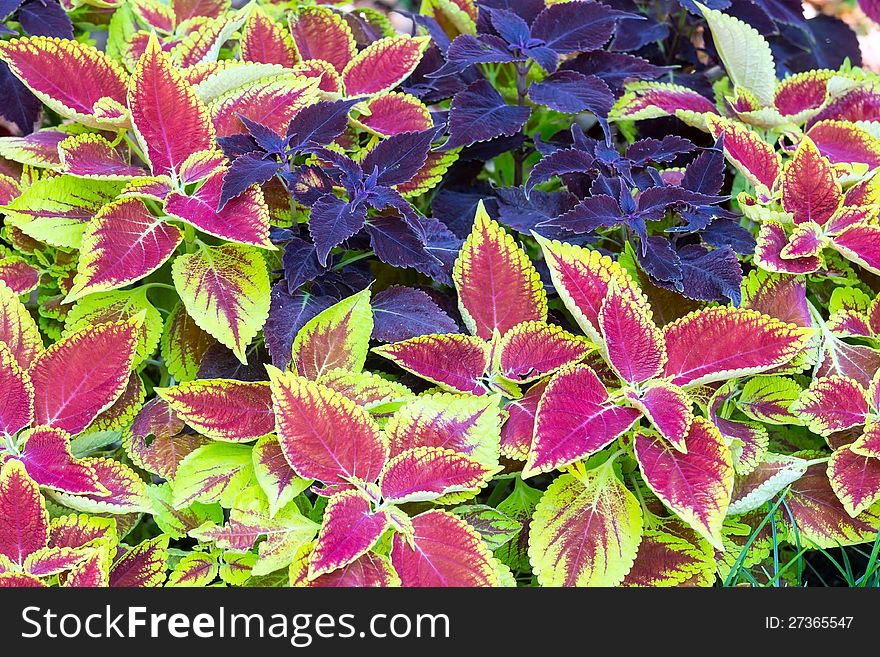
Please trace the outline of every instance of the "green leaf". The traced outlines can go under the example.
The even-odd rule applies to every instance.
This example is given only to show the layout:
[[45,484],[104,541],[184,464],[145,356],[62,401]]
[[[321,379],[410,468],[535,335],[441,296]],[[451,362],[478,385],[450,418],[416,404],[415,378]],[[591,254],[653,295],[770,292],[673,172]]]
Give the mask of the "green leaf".
[[179,465],[173,483],[172,503],[175,509],[186,507],[196,501],[205,503],[220,502],[223,507],[231,508],[236,497],[254,477],[251,446],[218,442],[202,446],[187,455]]
[[764,107],[771,105],[776,84],[776,76],[774,60],[769,44],[760,33],[749,25],[736,18],[715,10],[711,10],[697,2],[706,19],[712,34],[713,41],[730,79],[735,85],[750,91]]

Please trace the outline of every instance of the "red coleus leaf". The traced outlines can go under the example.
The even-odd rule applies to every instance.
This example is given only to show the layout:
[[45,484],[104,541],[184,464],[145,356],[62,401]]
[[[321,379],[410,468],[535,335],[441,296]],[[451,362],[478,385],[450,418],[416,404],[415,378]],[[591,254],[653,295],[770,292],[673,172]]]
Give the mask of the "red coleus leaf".
[[715,307],[694,312],[664,327],[668,358],[663,375],[672,377],[672,384],[693,386],[765,371],[786,363],[803,350],[811,334],[810,330],[794,326],[755,311],[722,307]]
[[477,533],[463,520],[451,514],[437,510],[431,510],[412,518],[413,534],[409,540],[401,534],[395,534],[391,555],[391,560],[403,587],[426,587],[435,586],[452,587],[497,586],[498,577],[489,552]]
[[297,53],[290,32],[270,18],[260,7],[256,5],[251,12],[242,29],[240,41],[241,61],[271,64],[277,64],[287,68],[293,67],[297,61]]
[[274,432],[275,420],[272,404],[272,396],[268,384],[263,382],[249,382],[221,379],[198,379],[169,388],[157,388],[156,393],[166,401],[179,418],[198,432],[211,439],[233,442],[247,442]]
[[849,226],[834,236],[831,242],[831,246],[838,251],[846,258],[858,264],[876,274],[880,274],[880,226],[873,224],[862,223]]
[[684,86],[668,83],[646,82],[637,82],[628,86],[627,92],[617,103],[612,110],[612,116],[621,119],[639,120],[674,115],[679,116],[691,123],[701,123],[696,117],[703,115],[717,115],[717,110],[711,101],[697,92]]
[[635,453],[645,480],[657,496],[679,516],[718,549],[722,549],[721,529],[731,497],[734,474],[731,455],[720,433],[709,421],[702,418],[695,418],[685,439],[686,454],[670,448],[658,438],[640,434],[636,436]]
[[739,170],[752,185],[762,185],[765,191],[772,191],[781,169],[781,159],[773,147],[741,123],[715,116],[707,116],[707,123],[714,138],[717,139],[723,135],[723,144],[725,156],[731,164]]
[[65,301],[70,302],[93,292],[118,288],[138,280],[154,271],[167,261],[183,238],[182,232],[177,228],[152,215],[141,200],[133,198],[123,198],[104,206],[88,224],[82,238],[77,275]]
[[547,379],[536,383],[519,399],[510,401],[505,407],[508,417],[501,430],[500,450],[502,455],[508,458],[523,461],[527,459],[534,432],[535,420],[540,400],[549,381]]
[[427,107],[416,98],[408,94],[396,92],[388,92],[370,98],[364,105],[365,112],[358,117],[357,122],[363,126],[369,131],[384,137],[407,132],[421,132],[433,128],[433,120]]
[[808,220],[794,226],[786,244],[779,254],[781,258],[798,260],[820,256],[825,244],[822,228],[819,224],[812,220]]
[[782,258],[782,252],[788,247],[788,238],[781,223],[769,221],[762,224],[757,239],[757,243],[755,251],[755,261],[762,269],[773,272],[791,274],[805,274],[817,271],[820,266],[820,259],[814,255],[798,258]]
[[210,103],[209,110],[214,127],[218,136],[223,137],[238,134],[244,134],[248,131],[239,117],[242,116],[267,127],[277,133],[284,133],[291,119],[304,107],[313,103],[317,99],[319,79],[299,75],[289,74],[281,77],[267,77],[240,88],[234,89],[222,95]]
[[608,391],[593,371],[588,366],[575,366],[559,372],[549,383],[538,406],[534,435],[529,456],[523,471],[523,478],[549,471],[578,461],[604,448],[634,423],[641,416],[638,410],[617,405],[609,396]]
[[0,401],[0,432],[9,436],[13,436],[19,431],[33,422],[34,418],[34,390],[27,372],[21,368],[12,352],[4,342],[0,342],[0,387],[3,391]]
[[206,109],[191,86],[174,67],[169,56],[162,50],[157,39],[152,36],[146,50],[140,59],[129,84],[128,103],[137,137],[154,175],[165,175],[176,176],[181,166],[191,153],[212,148],[214,132]]
[[694,416],[692,408],[693,402],[685,391],[677,386],[659,381],[648,384],[641,392],[631,391],[627,393],[627,397],[633,405],[641,411],[667,441],[680,451],[686,451],[685,438],[690,428]]
[[787,163],[782,180],[782,200],[784,209],[792,214],[794,223],[813,221],[820,225],[825,224],[838,208],[842,199],[842,192],[836,180],[830,164],[821,154],[809,137],[804,137],[792,159]]
[[503,334],[518,324],[528,321],[545,321],[547,316],[546,295],[537,272],[525,252],[501,226],[490,218],[481,202],[477,209],[472,232],[465,242],[455,263],[453,277],[459,297],[459,305],[465,324],[474,335],[484,339],[490,339],[496,329]]
[[5,284],[0,281],[0,342],[4,343],[21,369],[28,369],[38,354],[43,351],[42,338],[35,322],[25,306],[19,301],[17,293]]
[[603,303],[612,285],[616,285],[622,294],[636,300],[641,298],[633,282],[618,263],[596,251],[566,243],[547,240],[535,234],[535,237],[541,246],[555,287],[566,307],[570,311],[581,328],[591,340],[598,344],[603,343],[599,325],[599,315]]
[[832,488],[849,515],[854,518],[867,509],[880,498],[880,459],[858,453],[849,447],[845,446],[835,451],[828,464],[827,473]]
[[24,564],[24,570],[30,574],[39,577],[44,577],[58,574],[71,569],[81,563],[95,552],[91,549],[51,548],[44,548],[29,555]]
[[462,492],[477,492],[497,470],[454,450],[437,447],[416,447],[402,452],[388,461],[385,465],[379,479],[379,487],[385,501],[399,505],[408,502],[434,500],[449,493]]
[[523,383],[536,380],[565,366],[579,362],[593,349],[593,345],[581,337],[567,332],[556,326],[534,321],[530,321],[516,325],[505,334],[494,350],[494,358],[493,371],[514,382]]
[[67,138],[58,145],[58,150],[61,167],[64,173],[78,177],[108,180],[124,180],[147,175],[147,171],[140,167],[131,165],[119,151],[112,144],[99,134],[91,133],[86,133]]
[[332,572],[348,565],[369,551],[388,526],[388,516],[386,511],[373,512],[370,500],[358,491],[343,491],[332,496],[325,509],[322,526],[315,541],[313,552],[311,553],[308,577],[313,579],[323,574]]
[[833,375],[816,379],[811,384],[790,407],[790,411],[806,422],[810,430],[823,436],[827,436],[834,432],[864,425],[870,411],[866,397],[866,391],[858,382],[845,376]]
[[602,303],[598,319],[600,329],[605,342],[609,362],[622,379],[629,383],[640,383],[661,374],[666,360],[666,352],[663,334],[653,321],[647,300],[642,298],[637,301],[631,297],[623,294],[617,288],[612,288]]
[[140,588],[161,586],[165,580],[168,555],[167,551],[168,547],[169,537],[164,535],[143,542],[136,546],[120,553],[117,557],[112,566],[109,578],[109,586],[116,588]]
[[290,373],[284,373],[274,368],[269,369],[279,443],[291,467],[302,477],[330,484],[347,483],[352,477],[371,482],[376,480],[387,457],[387,447],[368,412],[329,388]]
[[198,190],[189,195],[174,192],[169,195],[165,204],[165,211],[171,216],[182,220],[209,234],[234,242],[266,248],[273,248],[269,239],[269,211],[262,190],[257,186],[252,186],[230,200],[218,212],[226,171],[218,171],[210,176]]
[[322,60],[331,64],[337,72],[341,73],[356,54],[356,44],[351,30],[342,14],[324,6],[304,6],[299,8],[290,17],[290,28],[299,58],[306,60]]
[[98,480],[97,473],[87,462],[75,459],[71,453],[68,434],[62,430],[45,427],[38,427],[24,433],[21,438],[23,442],[23,448],[20,455],[12,456],[22,462],[29,476],[40,486],[75,495],[89,494],[103,496],[109,492]]
[[[117,128],[126,126],[125,106],[127,75],[118,64],[96,48],[76,41],[47,37],[36,36],[0,43],[0,58],[8,64],[12,72],[46,105],[61,115],[93,128]],[[102,118],[96,115],[96,106],[99,102],[105,108],[116,107],[120,112],[114,117]]]
[[66,506],[73,509],[88,512],[115,513],[141,513],[152,508],[148,498],[146,484],[132,468],[119,461],[108,458],[81,458],[81,462],[90,467],[95,473],[97,480],[107,491],[99,495],[88,494],[77,496],[57,491],[52,495]]
[[6,285],[17,294],[27,294],[38,287],[41,273],[39,269],[29,264],[24,259],[13,256],[9,256],[0,260],[0,281]]
[[133,320],[124,322],[114,322],[81,329],[57,342],[36,358],[29,372],[34,387],[36,424],[62,429],[74,435],[85,429],[98,414],[110,407],[127,386],[132,362],[137,344],[138,324]]
[[98,541],[105,540],[112,544],[116,543],[116,521],[112,518],[72,514],[53,518],[49,526],[49,547],[58,548],[80,548],[92,545]]
[[47,546],[49,518],[37,484],[29,477],[23,464],[16,460],[9,460],[0,468],[0,555],[6,557],[15,564],[22,566],[29,555]]
[[825,101],[828,95],[828,82],[831,76],[827,71],[807,71],[789,77],[779,82],[774,93],[773,105],[781,115],[797,117],[812,110],[817,110]]
[[267,436],[258,440],[253,449],[253,462],[255,474],[258,484],[268,498],[270,517],[274,517],[276,513],[296,496],[308,487],[310,481],[298,477],[286,459],[283,451],[276,437],[272,436]]
[[427,36],[414,37],[396,35],[377,40],[352,58],[341,73],[346,94],[351,97],[368,94],[376,94],[393,89],[404,80],[414,71],[431,41]]
[[626,587],[711,586],[715,579],[715,565],[714,551],[710,545],[686,527],[677,523],[663,523],[662,528],[645,530],[633,566],[620,585]]
[[813,141],[819,152],[833,164],[864,163],[872,170],[880,165],[880,146],[872,134],[853,123],[846,121],[823,120],[814,124],[807,133],[807,137]]
[[92,550],[91,555],[70,571],[64,581],[63,586],[69,588],[105,588],[109,586],[109,570],[106,551],[101,549]]
[[403,368],[452,391],[479,395],[485,394],[487,390],[482,380],[490,364],[490,350],[488,344],[480,338],[458,334],[444,334],[415,337],[402,342],[374,348],[374,352],[393,361]]

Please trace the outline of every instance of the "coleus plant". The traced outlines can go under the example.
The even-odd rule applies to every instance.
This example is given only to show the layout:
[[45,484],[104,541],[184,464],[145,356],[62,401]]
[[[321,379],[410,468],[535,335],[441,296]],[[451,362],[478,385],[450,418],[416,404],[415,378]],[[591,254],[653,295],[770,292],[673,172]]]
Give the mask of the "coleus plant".
[[2,399],[2,585],[124,586],[587,585],[657,586],[779,582],[772,554],[869,542],[880,527],[871,437],[877,417],[878,321],[871,238],[877,225],[877,76],[840,61],[854,37],[785,3],[619,1],[568,3],[425,0],[408,35],[396,33],[386,13],[365,7],[124,0],[105,7],[59,5],[34,22],[29,2],[12,7],[0,45],[0,86],[22,102],[2,114],[0,143],[0,376],[12,394]]

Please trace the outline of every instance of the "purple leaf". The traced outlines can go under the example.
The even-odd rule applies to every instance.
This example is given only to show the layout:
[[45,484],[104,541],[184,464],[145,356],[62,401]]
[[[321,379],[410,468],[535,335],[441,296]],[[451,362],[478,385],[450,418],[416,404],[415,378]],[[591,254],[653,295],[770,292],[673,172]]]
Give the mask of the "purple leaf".
[[598,50],[611,38],[618,13],[607,6],[590,0],[585,0],[575,5],[568,3],[554,4],[542,11],[531,25],[532,38],[544,40],[546,46],[560,54]]
[[67,39],[74,39],[73,25],[70,18],[65,10],[61,6],[57,0],[26,0],[19,8],[17,18],[23,30],[31,36],[46,36]]
[[420,132],[405,132],[394,135],[381,142],[369,152],[361,163],[362,169],[366,172],[372,172],[374,168],[378,170],[377,184],[385,186],[395,186],[409,181],[424,166],[432,142],[437,132],[434,128]]
[[638,261],[648,275],[657,280],[670,283],[678,290],[682,290],[682,279],[683,275],[680,258],[667,238],[660,236],[650,236],[642,242],[643,248],[635,254]]
[[282,166],[272,155],[268,156],[260,151],[255,151],[234,159],[224,177],[220,199],[217,209],[219,213],[230,200],[238,196],[255,184],[260,185],[270,180],[281,170]]
[[746,255],[750,255],[754,253],[756,242],[754,237],[750,231],[739,224],[736,220],[723,218],[714,220],[701,234],[704,241],[711,246],[720,247],[728,246],[738,253]]
[[528,25],[525,20],[510,10],[498,8],[489,9],[490,20],[494,28],[503,39],[509,44],[520,47],[524,46],[528,41],[530,37],[530,30]]
[[696,148],[694,144],[688,140],[677,136],[669,135],[660,140],[650,138],[639,140],[627,148],[625,156],[638,166],[644,165],[650,162],[671,162],[679,154],[691,152]]
[[239,113],[238,118],[245,126],[253,139],[260,148],[269,153],[274,153],[281,154],[284,149],[284,141],[280,135],[270,128]]
[[538,15],[544,8],[544,0],[480,0],[478,3],[479,8],[483,10],[478,13],[478,31],[483,32],[488,31],[488,27],[486,18],[489,12],[484,9],[501,9],[508,10],[523,18],[525,22],[531,24]]
[[495,190],[485,182],[474,182],[473,184],[460,188],[452,188],[444,187],[438,191],[431,203],[432,213],[434,217],[442,218],[444,224],[458,236],[464,238],[471,232],[474,217],[478,204],[481,200],[490,216],[496,216],[498,212],[497,202],[492,196]]
[[735,306],[739,306],[741,298],[742,269],[734,251],[728,247],[717,249],[710,251],[700,245],[688,245],[677,251],[681,261],[683,277],[682,282],[684,295],[697,300],[726,302],[728,298]]
[[420,235],[416,234],[408,223],[398,216],[390,215],[380,215],[369,219],[365,225],[365,229],[369,236],[371,245],[377,256],[381,261],[396,267],[411,268],[430,276],[442,263],[428,251]]
[[22,0],[0,0],[0,21],[4,21],[22,4]]
[[295,237],[285,246],[282,262],[284,274],[287,285],[288,292],[292,294],[305,283],[313,280],[325,270],[318,262],[315,246],[303,239]]
[[304,151],[331,143],[334,139],[344,132],[348,125],[348,113],[353,106],[362,100],[361,98],[329,102],[322,101],[306,107],[299,111],[290,122],[287,131],[288,148],[292,151]]
[[259,149],[260,148],[255,139],[249,134],[242,133],[223,137],[218,137],[217,142],[224,154],[230,161],[236,158]]
[[[602,51],[597,51],[580,55],[574,59],[562,65],[564,69],[577,71],[585,75],[595,75],[604,81],[615,94],[621,92],[627,81],[655,79],[671,70],[667,67],[656,66],[639,57],[632,55]],[[644,21],[636,21],[640,26],[644,27]]]
[[290,193],[298,203],[310,207],[322,196],[332,191],[333,181],[322,169],[314,165],[304,165],[296,167],[292,172],[283,172],[282,175]]
[[538,191],[534,191],[527,198],[522,188],[516,187],[496,189],[498,197],[499,218],[502,223],[521,233],[528,233],[534,230],[543,236],[552,239],[566,239],[571,240],[571,235],[559,230],[538,226],[543,222],[554,218],[570,210],[577,202],[577,197],[569,192],[556,192],[550,193]]
[[308,224],[308,229],[317,249],[318,260],[322,266],[326,266],[328,256],[331,250],[359,231],[363,227],[367,208],[363,203],[353,205],[338,198],[333,193],[328,193],[318,199],[312,207]]
[[589,110],[601,120],[606,118],[614,103],[614,97],[607,85],[597,77],[584,75],[574,71],[560,71],[549,76],[540,82],[532,84],[529,90],[529,98],[534,102],[563,113],[574,114]]
[[441,222],[433,218],[423,219],[427,239],[426,250],[442,264],[431,268],[430,276],[435,280],[443,284],[452,285],[452,271],[454,263],[457,258],[464,241],[458,237]]
[[719,144],[718,148],[706,150],[694,159],[687,167],[681,182],[681,187],[697,192],[707,194],[718,194],[724,183],[724,156]]
[[282,369],[289,365],[294,338],[301,328],[312,318],[335,303],[337,299],[327,296],[316,296],[307,292],[298,291],[293,294],[289,294],[283,281],[280,281],[273,286],[270,298],[270,312],[263,330],[266,345],[269,351],[273,365]]
[[557,150],[545,157],[536,164],[531,171],[526,186],[526,193],[530,195],[535,186],[549,180],[554,177],[572,173],[588,174],[596,168],[595,159],[591,154],[583,150],[571,148]]
[[32,133],[41,113],[43,105],[9,70],[8,65],[4,62],[0,62],[0,97],[3,101],[0,105],[0,117],[13,126],[17,127],[17,133],[24,135]]
[[562,228],[576,234],[590,233],[603,226],[612,226],[622,223],[625,219],[617,200],[613,197],[602,194],[583,199],[569,211],[551,220],[543,222],[537,227],[555,227]]
[[219,343],[215,343],[204,353],[196,378],[205,379],[229,379],[254,382],[267,380],[265,364],[268,360],[268,355],[262,347],[250,347],[246,353],[248,364],[244,365],[232,351]]
[[503,63],[521,61],[525,58],[516,55],[509,50],[506,41],[494,35],[483,34],[478,37],[470,34],[464,34],[456,37],[446,52],[446,63],[440,68],[433,72],[426,75],[427,78],[438,78],[456,75],[475,64],[486,63]]
[[502,136],[512,136],[520,130],[529,118],[531,108],[508,105],[502,97],[494,88],[489,81],[484,79],[476,82],[455,96],[452,102],[449,120],[449,138],[443,147],[445,151]]
[[374,315],[374,325],[372,338],[384,342],[397,342],[421,335],[458,332],[458,325],[424,292],[417,289],[400,286],[392,286],[375,295],[371,302]]

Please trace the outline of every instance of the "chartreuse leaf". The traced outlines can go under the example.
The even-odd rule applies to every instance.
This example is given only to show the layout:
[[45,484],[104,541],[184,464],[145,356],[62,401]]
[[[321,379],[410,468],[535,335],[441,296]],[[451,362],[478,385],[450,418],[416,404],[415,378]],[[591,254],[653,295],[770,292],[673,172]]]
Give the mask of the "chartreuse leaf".
[[287,461],[282,450],[277,438],[273,436],[265,436],[256,443],[253,449],[253,463],[256,480],[268,499],[269,503],[269,517],[274,517],[277,512],[310,486],[312,481],[298,477]]
[[546,294],[537,272],[525,252],[501,226],[489,217],[481,201],[477,207],[473,228],[462,248],[453,270],[453,277],[459,298],[459,305],[465,324],[473,335],[489,340],[497,329],[502,335],[518,324],[528,321],[545,321],[547,316]]
[[233,351],[242,363],[247,363],[245,349],[265,323],[269,310],[270,283],[265,260],[255,248],[233,244],[226,244],[215,247],[203,246],[197,253],[179,255],[172,265],[172,278],[187,312],[197,325]]
[[166,319],[160,343],[160,351],[164,362],[170,374],[179,382],[185,382],[196,378],[203,357],[208,348],[217,342],[212,336],[200,328],[188,313],[183,303],[178,303],[172,310]]
[[42,338],[35,321],[15,292],[5,284],[0,281],[0,342],[4,342],[14,358],[22,369],[28,369],[31,364],[38,354],[43,351]]
[[373,317],[370,305],[370,290],[365,290],[339,302],[320,313],[305,324],[295,337],[292,348],[292,369],[302,376],[314,380],[335,369],[357,372],[362,370],[369,347],[369,342],[373,329]]
[[19,229],[26,235],[38,241],[62,248],[79,248],[83,234],[88,224],[103,206],[113,200],[122,189],[123,183],[98,180],[86,180],[69,176],[55,176],[36,181],[4,208],[6,223]]
[[179,561],[171,571],[165,584],[166,587],[203,587],[209,585],[217,576],[219,572],[219,565],[215,555],[199,552],[190,552]]
[[800,385],[791,378],[779,376],[761,375],[750,378],[745,384],[737,401],[738,408],[751,418],[760,422],[783,425],[800,423],[800,419],[790,411],[791,404],[798,398],[802,391]]
[[763,106],[771,106],[776,85],[776,71],[772,53],[769,44],[757,30],[737,18],[709,8],[697,2],[697,5],[703,13],[709,26],[715,46],[729,76],[734,85],[744,88],[753,94]]
[[250,446],[216,442],[202,446],[190,453],[179,465],[174,479],[172,502],[175,508],[182,508],[196,501],[207,503],[218,501],[225,507],[232,508],[236,495],[246,487],[253,477],[253,466]]
[[447,448],[468,456],[480,463],[490,466],[496,465],[499,457],[500,428],[502,423],[500,408],[500,395],[478,397],[445,393],[432,393],[418,396],[407,403],[389,418],[384,428],[390,447],[390,456],[394,457],[405,451],[421,447]]
[[140,588],[162,586],[166,578],[169,537],[165,534],[153,539],[147,540],[132,548],[120,545],[120,551],[111,570],[109,583],[111,587],[135,587]]
[[645,530],[635,562],[625,579],[621,582],[621,586],[665,587],[678,586],[711,586],[715,578],[716,566],[713,547],[706,541],[678,523],[666,522],[661,528]]
[[308,577],[311,556],[315,543],[306,543],[298,550],[289,566],[289,584],[294,587],[326,587],[357,588],[400,587],[400,579],[392,566],[388,557],[369,550],[346,566],[311,579]]
[[616,586],[623,580],[633,565],[642,537],[642,509],[637,499],[617,478],[609,461],[597,469],[559,476],[548,488],[535,510],[530,527],[529,542],[529,555],[534,572],[542,586]]
[[160,313],[148,300],[145,287],[131,290],[100,292],[83,297],[69,310],[65,320],[65,334],[71,334],[88,327],[111,322],[119,322],[137,318],[141,321],[137,328],[137,343],[131,367],[135,368],[154,353],[158,344],[162,329],[162,318]]

